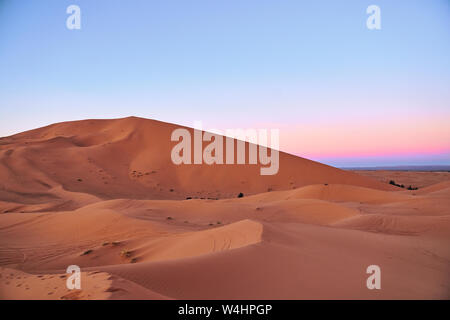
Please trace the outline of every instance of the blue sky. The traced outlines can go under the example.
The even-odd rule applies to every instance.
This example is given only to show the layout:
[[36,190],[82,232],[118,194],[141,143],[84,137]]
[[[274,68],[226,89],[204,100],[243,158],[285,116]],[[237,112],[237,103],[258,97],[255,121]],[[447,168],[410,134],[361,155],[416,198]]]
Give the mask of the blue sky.
[[[64,1],[0,0],[0,137],[59,121],[92,118],[113,118],[134,115],[192,126],[194,121],[201,120],[206,128],[265,127],[286,128],[285,141],[280,141],[282,150],[335,165],[420,164],[450,164],[450,132],[446,127],[450,116],[450,2],[446,0],[414,1],[365,1],[235,0],[121,1],[107,0]],[[81,30],[67,30],[66,25],[66,9],[71,3],[81,7]],[[366,7],[376,3],[381,9],[381,30],[367,30],[366,25]],[[385,132],[380,139],[391,136],[384,150],[372,133],[377,130]],[[340,130],[358,124],[359,143],[351,130]],[[334,137],[332,152],[327,144],[325,131]],[[385,133],[399,122],[403,130]],[[337,152],[336,145],[342,144],[342,152]],[[404,150],[405,141],[411,141]],[[373,151],[366,146],[374,144]],[[300,143],[307,140],[315,143]]]

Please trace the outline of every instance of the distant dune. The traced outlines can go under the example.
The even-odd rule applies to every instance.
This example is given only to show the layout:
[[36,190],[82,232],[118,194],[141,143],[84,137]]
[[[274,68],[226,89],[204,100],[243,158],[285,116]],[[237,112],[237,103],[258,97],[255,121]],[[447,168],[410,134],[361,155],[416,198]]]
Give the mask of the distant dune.
[[[89,120],[59,123],[0,139],[0,299],[450,299],[450,178],[446,175],[409,172],[407,176],[375,171],[371,174],[346,171],[280,152],[280,168],[277,175],[261,177],[258,165],[173,165],[170,155],[174,142],[169,137],[177,125],[151,120],[132,117],[112,120]],[[66,267],[77,264],[82,270],[82,290],[66,289]],[[382,273],[382,290],[369,290],[366,286],[368,265],[379,265]],[[388,184],[391,178],[400,183],[411,182],[419,190],[407,190]]]
[[444,171],[409,171],[387,170],[361,170],[353,171],[359,174],[382,182],[387,183],[392,180],[396,183],[401,185],[402,183],[407,189],[409,186],[414,187],[421,188],[433,185],[441,182],[450,180],[450,172]]

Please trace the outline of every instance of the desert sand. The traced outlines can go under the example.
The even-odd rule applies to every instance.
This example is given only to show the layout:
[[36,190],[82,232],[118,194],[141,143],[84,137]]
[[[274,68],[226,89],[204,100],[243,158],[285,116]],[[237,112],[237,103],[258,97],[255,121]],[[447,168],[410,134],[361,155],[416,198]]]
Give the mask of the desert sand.
[[[169,155],[173,146],[170,136],[176,125],[142,118],[130,117],[116,120],[87,120],[59,123],[0,139],[0,299],[450,299],[450,176],[409,172],[407,177],[393,179],[400,183],[407,180],[419,190],[406,190],[388,184],[389,174],[370,175],[342,170],[281,152],[278,175],[261,176],[257,165],[174,165]],[[66,267],[77,264],[81,269],[81,289],[66,289]],[[369,290],[366,286],[368,265],[378,265],[381,269],[381,290]]]
[[444,171],[400,171],[374,170],[355,170],[355,172],[361,175],[376,179],[377,180],[388,183],[392,180],[396,183],[401,185],[403,184],[406,188],[409,186],[421,188],[433,185],[442,182],[450,180],[450,172]]

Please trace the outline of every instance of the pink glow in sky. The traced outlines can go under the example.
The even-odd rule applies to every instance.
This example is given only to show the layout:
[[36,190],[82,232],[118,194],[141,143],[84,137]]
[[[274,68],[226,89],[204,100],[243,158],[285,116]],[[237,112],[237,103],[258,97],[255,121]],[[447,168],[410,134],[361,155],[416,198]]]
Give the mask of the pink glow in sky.
[[280,128],[280,150],[317,161],[326,160],[337,162],[341,159],[377,159],[378,163],[381,159],[400,159],[406,163],[417,159],[423,156],[436,159],[436,163],[444,163],[441,161],[450,155],[450,127],[445,117],[420,117],[407,117],[374,121],[366,120],[354,120],[340,121],[336,123],[329,123],[294,125],[266,124],[257,126],[261,128]]

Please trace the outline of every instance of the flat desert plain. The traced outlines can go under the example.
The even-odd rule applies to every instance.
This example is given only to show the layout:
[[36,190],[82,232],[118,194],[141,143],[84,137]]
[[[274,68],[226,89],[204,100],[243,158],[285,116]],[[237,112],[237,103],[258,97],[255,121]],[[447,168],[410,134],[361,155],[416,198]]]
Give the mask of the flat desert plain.
[[[392,172],[384,172],[384,179],[376,179],[280,152],[278,175],[260,176],[260,165],[174,165],[171,160],[171,133],[179,126],[152,120],[130,117],[116,120],[88,120],[59,123],[0,139],[0,299],[450,299],[450,182],[447,174],[433,177],[426,173],[409,173],[419,190],[407,190],[388,184]],[[68,290],[66,269],[70,264],[81,267],[81,289]],[[381,289],[367,289],[367,266],[379,265]]]

